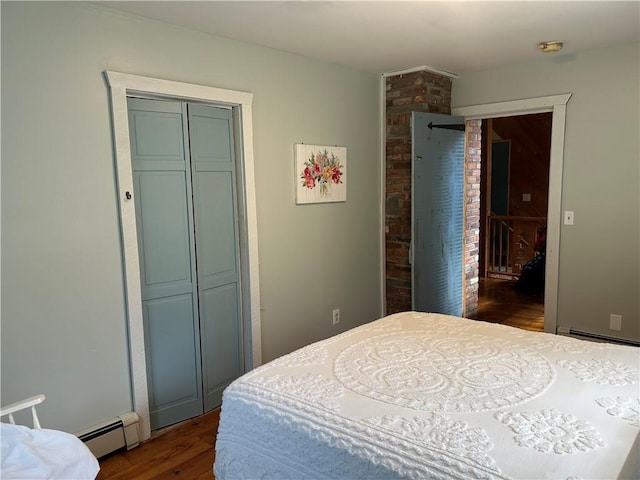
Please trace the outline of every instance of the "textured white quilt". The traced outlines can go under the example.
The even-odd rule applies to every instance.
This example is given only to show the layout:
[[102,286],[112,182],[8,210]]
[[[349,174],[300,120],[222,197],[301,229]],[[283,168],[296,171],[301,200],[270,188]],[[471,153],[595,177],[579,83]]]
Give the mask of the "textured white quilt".
[[235,381],[224,393],[214,469],[217,480],[241,479],[312,478],[359,479],[607,479],[639,477],[637,439],[640,429],[640,348],[590,342],[436,314],[407,312],[390,316],[301,349],[258,368]]

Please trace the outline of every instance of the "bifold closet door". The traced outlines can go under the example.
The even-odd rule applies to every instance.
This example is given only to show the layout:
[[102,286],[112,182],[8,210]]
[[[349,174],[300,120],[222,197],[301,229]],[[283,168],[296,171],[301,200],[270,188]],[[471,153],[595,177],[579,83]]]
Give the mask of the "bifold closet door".
[[235,166],[232,129],[232,110],[189,103],[188,110],[196,240],[197,273],[203,368],[204,410],[208,411],[221,404],[223,389],[243,372],[242,355],[242,338],[240,314],[239,266]]
[[145,342],[151,425],[155,429],[193,417],[220,405],[223,388],[244,372],[242,364],[236,191],[231,110],[202,105],[167,101],[130,98],[128,102],[137,230],[140,260]]
[[190,177],[187,153],[186,121],[181,103],[138,99],[129,99],[129,120],[137,229],[140,260],[145,346],[151,425],[154,430],[202,413],[202,384],[196,284]]

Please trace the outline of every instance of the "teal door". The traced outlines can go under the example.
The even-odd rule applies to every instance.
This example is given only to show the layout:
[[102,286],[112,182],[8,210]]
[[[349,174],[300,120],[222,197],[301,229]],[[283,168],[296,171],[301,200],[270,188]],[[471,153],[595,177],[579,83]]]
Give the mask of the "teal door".
[[231,110],[177,102],[129,98],[128,103],[135,205],[140,262],[145,344],[151,427],[157,429],[201,414],[219,405],[223,388],[242,373],[242,364],[235,189]]
[[464,173],[464,148],[465,134],[457,128],[464,128],[464,118],[444,115],[412,112],[412,144],[413,172],[412,191],[413,299],[414,310],[461,316],[463,312],[463,277]]
[[510,161],[510,148],[511,144],[510,140],[492,141],[491,164],[491,183],[490,210],[492,215],[509,215],[509,183]]
[[188,112],[191,153],[197,261],[197,274],[204,384],[204,408],[206,412],[221,404],[223,390],[232,381],[243,373],[241,336],[238,242],[235,167],[233,144],[231,111],[202,105],[188,105]]

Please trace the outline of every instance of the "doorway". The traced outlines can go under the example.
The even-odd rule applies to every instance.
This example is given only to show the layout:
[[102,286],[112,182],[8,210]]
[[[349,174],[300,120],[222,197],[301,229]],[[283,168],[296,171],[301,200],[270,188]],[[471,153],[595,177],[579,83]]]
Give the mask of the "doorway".
[[480,249],[479,293],[477,319],[506,324],[534,331],[544,331],[544,288],[549,175],[552,113],[541,113],[485,119],[482,123],[482,143]]
[[151,435],[143,321],[136,219],[134,204],[130,193],[133,189],[129,130],[127,114],[127,96],[133,94],[214,104],[231,108],[235,133],[234,142],[238,164],[238,220],[240,255],[240,273],[243,279],[241,297],[244,363],[247,370],[262,363],[260,324],[259,266],[252,131],[252,106],[253,94],[249,93],[108,71],[105,76],[110,96],[115,156],[117,187],[121,225],[125,289],[125,304],[128,332],[133,408],[140,417],[140,433],[143,440],[149,439]]
[[[561,213],[562,179],[566,106],[572,94],[557,95],[496,103],[491,103],[452,108],[452,114],[463,116],[467,121],[548,112],[552,115],[547,223],[545,283],[544,290],[545,307],[544,316],[544,332],[556,334],[557,316],[558,278]],[[477,299],[479,268],[469,274],[464,294],[468,302],[472,299]],[[479,237],[477,241],[472,241],[465,254],[465,262],[476,262],[479,249]],[[466,239],[468,240],[479,233],[479,229],[474,231],[474,225],[467,213]],[[469,158],[476,153],[473,144],[468,147]]]

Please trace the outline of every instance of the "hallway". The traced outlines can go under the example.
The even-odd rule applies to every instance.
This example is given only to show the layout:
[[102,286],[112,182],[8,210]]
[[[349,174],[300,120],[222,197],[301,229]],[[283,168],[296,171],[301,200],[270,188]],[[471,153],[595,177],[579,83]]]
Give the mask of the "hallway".
[[494,323],[498,323],[528,330],[540,332],[544,331],[544,299],[540,296],[533,296],[520,293],[513,288],[514,281],[488,278],[480,278],[479,283],[479,292],[478,313],[474,318]]

